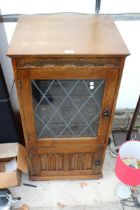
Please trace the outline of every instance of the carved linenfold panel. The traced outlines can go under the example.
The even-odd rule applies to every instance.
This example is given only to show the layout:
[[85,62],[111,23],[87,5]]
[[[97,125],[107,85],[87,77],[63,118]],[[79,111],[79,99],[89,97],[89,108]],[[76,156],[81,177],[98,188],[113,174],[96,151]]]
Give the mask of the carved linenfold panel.
[[108,66],[113,67],[113,66],[117,67],[120,66],[121,60],[121,58],[119,57],[88,57],[90,58],[80,57],[71,58],[65,57],[54,57],[50,58],[36,58],[18,59],[17,62],[17,67],[20,68],[30,68],[32,69],[40,67],[49,67],[66,66]]
[[44,171],[55,171],[64,170],[63,165],[64,165],[63,163],[64,159],[63,154],[56,154],[50,153],[52,154],[40,155],[41,166],[41,170]]
[[75,154],[71,154],[70,157],[70,170],[91,170],[93,166],[94,154],[92,153],[73,153]]

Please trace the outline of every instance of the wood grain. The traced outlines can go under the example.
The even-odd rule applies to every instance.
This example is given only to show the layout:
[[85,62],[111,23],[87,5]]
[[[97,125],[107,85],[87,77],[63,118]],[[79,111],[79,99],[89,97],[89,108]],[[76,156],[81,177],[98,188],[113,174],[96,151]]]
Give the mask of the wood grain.
[[65,180],[63,179],[67,180],[71,180],[74,179],[74,180],[78,179],[78,180],[82,179],[80,180],[87,179],[99,179],[103,177],[103,175],[101,174],[96,174],[86,175],[88,174],[84,175],[80,174],[75,175],[77,174],[73,175],[71,172],[71,174],[65,175],[48,175],[44,176],[46,175],[42,176],[44,175],[38,176],[30,176],[30,180],[37,181],[37,180],[39,181],[54,180]]
[[104,66],[115,67],[119,67],[121,62],[121,57],[103,56],[105,57],[100,56],[96,57],[90,56],[92,57],[86,57],[86,59],[85,60],[85,56],[73,57],[74,56],[68,57],[56,56],[54,57],[48,57],[30,58],[23,58],[25,59],[19,58],[17,61],[17,66],[19,69],[22,68],[26,70],[27,69],[35,69],[41,67],[41,69],[46,68],[53,67],[61,67],[59,66],[67,67],[68,65],[71,66]]
[[61,55],[65,56],[72,55],[83,55],[87,56],[92,55],[127,55],[129,54],[128,50],[121,37],[119,32],[109,16],[101,15],[71,15],[49,15],[43,16],[31,15],[21,16],[17,25],[10,47],[8,51],[8,55],[12,57],[23,56],[36,56],[34,57],[43,56],[47,56]]
[[[129,53],[115,25],[110,18],[106,16],[82,15],[69,15],[35,16],[30,15],[28,16],[21,16],[7,54],[12,58],[15,78],[16,82],[22,120],[28,153],[30,176],[32,180],[67,179],[89,179],[102,177],[102,169],[106,150],[111,130],[112,122],[124,64],[125,58]],[[79,80],[82,79],[97,79],[104,80],[104,89],[100,113],[98,132],[96,137],[48,138],[38,138],[36,132],[36,128],[33,104],[33,100],[31,84],[31,80],[56,80],[71,79]],[[103,113],[107,108],[110,112],[108,118],[104,117]]]

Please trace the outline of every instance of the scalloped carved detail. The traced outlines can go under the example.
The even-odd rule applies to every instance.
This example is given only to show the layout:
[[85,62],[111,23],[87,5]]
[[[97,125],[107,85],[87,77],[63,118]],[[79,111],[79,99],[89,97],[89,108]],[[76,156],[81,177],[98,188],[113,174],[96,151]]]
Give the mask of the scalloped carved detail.
[[119,57],[116,58],[112,57],[93,57],[87,58],[79,57],[71,58],[57,57],[54,57],[50,58],[36,58],[18,59],[17,62],[17,67],[20,68],[30,68],[49,67],[66,66],[106,66],[115,67],[120,66],[121,60],[121,58]]
[[93,166],[94,157],[94,153],[78,153],[74,154],[71,154],[70,161],[70,170],[91,170]]
[[64,162],[64,159],[63,154],[55,154],[51,153],[51,154],[44,155],[40,155],[41,165],[41,170],[44,171],[55,171],[64,170],[63,166],[64,168],[63,160]]

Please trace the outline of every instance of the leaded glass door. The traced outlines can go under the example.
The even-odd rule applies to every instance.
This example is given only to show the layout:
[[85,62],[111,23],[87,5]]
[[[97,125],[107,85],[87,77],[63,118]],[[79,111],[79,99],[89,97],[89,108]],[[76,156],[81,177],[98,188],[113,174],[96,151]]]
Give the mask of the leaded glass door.
[[68,138],[89,137],[96,137],[98,133],[99,122],[101,110],[103,93],[104,93],[104,85],[105,83],[103,79],[94,79],[80,80],[33,80],[31,81],[33,101],[33,106],[35,118],[35,122],[37,134],[38,139],[47,138]]
[[45,177],[46,180],[55,175],[60,177],[79,176],[81,175],[91,177],[102,177],[100,172],[102,165],[102,161],[104,154],[106,137],[110,123],[111,115],[112,117],[113,102],[118,76],[118,69],[111,68],[104,68],[88,67],[86,70],[85,67],[68,68],[68,70],[64,67],[60,72],[59,68],[51,69],[39,69],[20,70],[19,77],[22,82],[21,96],[25,123],[25,131],[27,135],[30,155],[29,159],[30,161],[31,175],[39,177]]

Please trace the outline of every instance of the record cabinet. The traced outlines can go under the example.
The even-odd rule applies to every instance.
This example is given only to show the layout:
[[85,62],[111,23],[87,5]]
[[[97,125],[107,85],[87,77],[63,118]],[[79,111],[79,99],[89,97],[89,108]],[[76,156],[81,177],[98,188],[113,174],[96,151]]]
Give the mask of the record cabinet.
[[102,177],[102,168],[109,137],[110,131],[123,69],[126,56],[129,55],[128,50],[111,18],[107,16],[63,14],[59,15],[33,15],[21,16],[18,23],[7,54],[12,58],[12,60],[20,107],[20,110],[28,154],[30,177],[33,180],[66,179],[89,179]]

